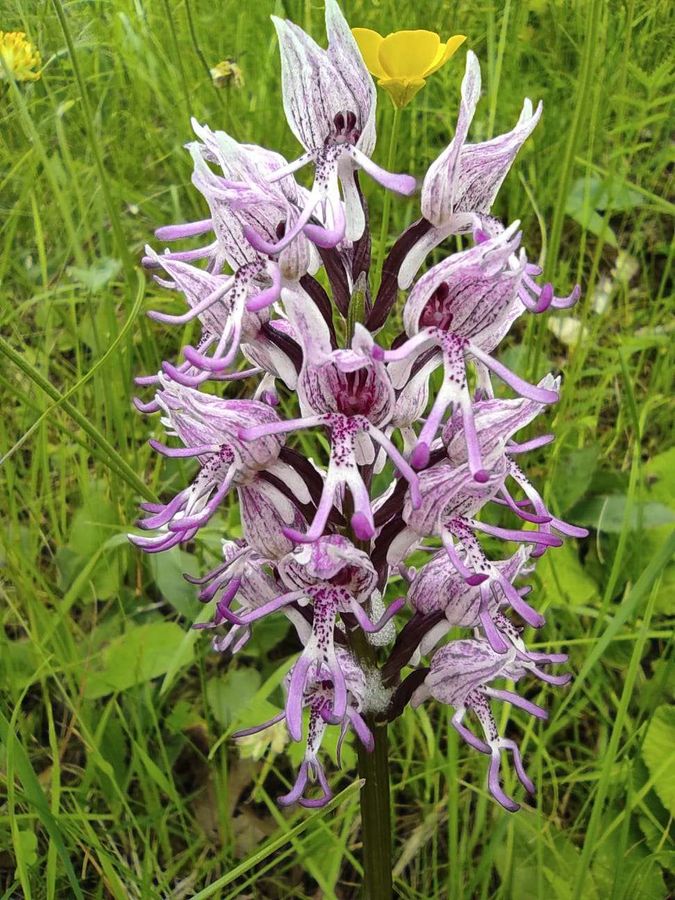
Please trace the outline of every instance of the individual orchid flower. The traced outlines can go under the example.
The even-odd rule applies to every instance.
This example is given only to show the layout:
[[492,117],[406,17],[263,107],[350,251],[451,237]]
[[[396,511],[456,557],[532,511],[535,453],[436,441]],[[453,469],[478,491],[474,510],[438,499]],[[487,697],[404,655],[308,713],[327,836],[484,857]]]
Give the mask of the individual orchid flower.
[[[447,460],[435,464],[420,473],[421,504],[415,510],[407,499],[396,530],[388,533],[386,555],[389,565],[399,565],[412,548],[419,546],[425,537],[439,537],[453,567],[469,586],[485,585],[485,590],[500,591],[514,610],[531,626],[540,627],[543,623],[543,617],[527,603],[500,569],[487,558],[476,536],[476,531],[508,541],[533,545],[537,548],[558,547],[563,542],[551,533],[498,527],[479,520],[475,517],[477,512],[498,493],[505,473],[494,472],[488,482],[476,484],[467,466],[453,467]],[[504,643],[494,639],[498,646]]]
[[[375,145],[376,91],[353,36],[336,0],[326,0],[326,28],[329,42],[327,51],[318,46],[313,39],[294,23],[272,16],[280,44],[284,109],[290,128],[306,152],[296,160],[272,175],[276,179],[292,173],[312,162],[315,168],[314,185],[302,210],[280,240],[274,243],[262,239],[254,229],[246,228],[246,234],[254,247],[264,253],[277,253],[291,242],[309,223],[317,207],[321,208],[329,227],[323,237],[323,246],[335,246],[345,237],[353,242],[363,234],[365,220],[354,177],[356,169],[362,169],[385,187],[405,195],[413,194],[417,183],[411,176],[388,173],[370,159]],[[342,184],[344,209],[338,192]]]
[[[175,315],[156,311],[149,312],[151,318],[169,324],[184,324],[198,317],[204,326],[200,347],[183,347],[186,363],[177,368],[165,364],[165,369],[176,379],[192,385],[225,372],[232,366],[241,342],[257,331],[258,318],[279,298],[282,278],[295,281],[318,267],[318,257],[312,245],[302,236],[275,260],[255,252],[244,235],[244,227],[255,227],[268,239],[275,239],[279,229],[291,218],[306,193],[289,175],[271,183],[269,179],[287,163],[280,155],[256,146],[239,144],[224,132],[214,132],[193,120],[193,128],[202,142],[188,145],[194,162],[193,182],[208,202],[211,216],[205,221],[161,228],[156,231],[157,238],[171,241],[200,234],[208,230],[215,231],[216,241],[199,250],[157,253],[147,248],[143,262],[148,269],[163,268],[169,277],[165,279],[155,278],[161,285],[184,292],[189,308],[185,313]],[[197,269],[190,264],[201,259],[208,260],[208,271]],[[229,276],[220,274],[225,263],[235,271]],[[216,174],[208,163],[217,163],[223,175]]]
[[159,552],[192,539],[203,525],[207,523],[237,480],[245,480],[252,473],[271,466],[276,462],[282,443],[274,434],[252,442],[241,443],[238,435],[240,428],[254,423],[279,421],[275,412],[267,405],[257,401],[237,400],[224,400],[169,381],[162,375],[163,386],[156,396],[156,402],[165,414],[161,421],[169,435],[176,435],[184,447],[171,448],[153,439],[149,443],[159,453],[170,458],[197,458],[200,469],[191,486],[182,490],[167,504],[142,504],[142,509],[151,514],[139,521],[140,527],[157,531],[153,537],[130,536],[131,541],[147,552]]
[[[238,253],[242,250],[242,234],[238,228],[233,228],[232,212],[242,229],[254,229],[260,239],[268,241],[276,240],[291,228],[299,212],[309,200],[309,192],[295,181],[291,173],[280,177],[279,172],[288,166],[283,156],[255,145],[239,144],[223,131],[214,132],[193,120],[193,129],[202,142],[190,146],[195,166],[193,180],[210,203],[215,199],[223,202],[219,210],[223,218],[223,231],[230,231],[230,242],[236,242]],[[287,280],[298,281],[306,272],[315,272],[319,265],[317,252],[312,243],[301,233],[291,246],[277,253],[276,262]],[[260,309],[269,304],[267,296],[250,300],[248,309]],[[212,172],[207,163],[216,162],[222,173],[222,177]]]
[[[491,140],[475,144],[465,143],[480,95],[481,87],[480,66],[475,55],[470,50],[467,54],[466,71],[462,84],[460,109],[453,140],[429,168],[423,182],[421,204],[424,219],[430,226],[408,251],[400,266],[398,281],[401,288],[408,288],[429,252],[451,235],[472,232],[478,241],[487,239],[503,227],[491,217],[491,210],[499,190],[519,151],[538,123],[542,113],[541,101],[535,110],[530,100],[525,99],[519,119],[512,131]],[[531,312],[541,312],[549,308],[567,308],[575,304],[580,294],[578,285],[568,297],[555,297],[552,284],[538,285],[533,279],[541,274],[541,268],[524,260],[522,301]]]
[[[338,745],[338,764],[340,764],[340,749],[347,732],[351,729],[368,751],[372,752],[374,745],[373,736],[362,715],[365,704],[366,683],[363,671],[351,654],[338,648],[336,655],[340,670],[343,674],[347,693],[347,700],[343,716],[338,717],[335,713],[335,691],[330,670],[322,665],[308,676],[303,692],[302,706],[309,710],[305,755],[293,787],[289,793],[278,798],[279,805],[286,806],[296,803],[307,808],[318,808],[325,805],[334,797],[318,754],[328,724],[340,724],[341,730]],[[285,709],[265,723],[236,733],[235,738],[243,738],[273,726],[288,717]],[[310,784],[318,784],[321,791],[319,798],[307,798],[305,792]],[[292,671],[284,683],[288,693],[293,677]]]
[[[490,708],[490,698],[506,701],[541,719],[547,718],[546,710],[512,691],[490,687],[492,682],[499,678],[517,681],[529,673],[550,684],[561,685],[569,681],[569,675],[553,676],[543,671],[536,662],[519,658],[516,650],[503,654],[496,653],[487,641],[470,639],[454,641],[436,651],[431,662],[431,668],[423,683],[413,694],[412,705],[417,706],[430,697],[453,708],[452,725],[469,745],[491,756],[488,779],[489,790],[498,802],[509,811],[516,811],[520,806],[502,790],[499,778],[502,751],[507,750],[511,752],[518,777],[528,793],[534,794],[534,785],[525,773],[519,748],[514,741],[500,736]],[[485,740],[478,739],[463,723],[467,710],[471,710],[479,720]],[[566,657],[558,655],[539,660],[540,664],[563,662]]]
[[312,507],[313,500],[301,474],[290,464],[279,458],[274,465],[269,467],[263,472],[256,472],[237,485],[240,515],[244,537],[257,551],[267,558],[278,560],[293,548],[293,541],[287,536],[286,531],[300,530],[307,527],[307,513]]
[[278,562],[279,577],[286,590],[244,615],[235,614],[227,605],[219,609],[223,617],[240,626],[245,626],[293,603],[302,606],[312,603],[312,631],[294,668],[288,688],[286,719],[289,732],[294,740],[299,740],[301,733],[301,713],[305,686],[311,670],[325,666],[331,674],[334,693],[333,714],[340,721],[346,713],[347,689],[345,678],[338,661],[334,639],[337,615],[347,613],[353,615],[361,628],[368,632],[377,632],[401,609],[403,600],[393,602],[377,622],[373,623],[361,607],[374,589],[377,577],[367,554],[357,549],[345,538],[337,534],[318,539],[311,546],[299,548]]
[[309,302],[300,302],[284,294],[290,319],[300,336],[304,352],[304,362],[298,381],[298,393],[304,417],[241,429],[242,440],[254,440],[266,434],[278,434],[322,426],[328,429],[331,437],[331,453],[323,490],[312,524],[305,534],[286,528],[285,533],[295,541],[311,543],[322,535],[335,501],[341,502],[346,488],[350,491],[354,505],[351,525],[358,539],[369,540],[375,533],[373,513],[367,488],[359,471],[359,465],[374,462],[373,442],[382,448],[409,484],[414,504],[419,501],[416,474],[380,426],[387,424],[393,410],[394,394],[384,366],[373,358],[373,341],[363,326],[357,326],[350,350],[331,351],[325,325]]
[[[233,364],[242,342],[251,342],[257,339],[263,324],[270,318],[266,308],[257,313],[249,312],[246,307],[250,278],[255,270],[262,274],[262,267],[255,263],[244,264],[233,277],[214,275],[167,255],[159,255],[146,246],[146,260],[155,267],[164,269],[167,279],[154,275],[155,281],[165,288],[182,291],[189,308],[187,313],[176,315],[153,311],[147,314],[157,321],[172,324],[185,324],[196,316],[200,320],[202,327],[202,338],[198,349],[189,346],[182,348],[186,361],[177,367],[165,362],[163,371],[177,381],[188,386],[195,386],[210,378],[216,378]],[[158,383],[157,377],[136,379],[142,384]],[[212,351],[212,356],[205,356],[208,350]]]
[[427,78],[446,64],[466,39],[465,35],[455,35],[443,43],[437,33],[424,30],[407,30],[391,33],[384,37],[374,30],[365,28],[353,28],[353,33],[369,72],[378,79],[378,85],[388,92],[395,106],[402,108],[409,104],[426,83]]
[[424,424],[411,457],[413,467],[426,465],[432,443],[449,406],[454,405],[461,410],[469,466],[476,481],[485,482],[489,476],[481,456],[471,397],[466,376],[466,363],[469,358],[492,371],[523,396],[544,403],[556,402],[558,396],[555,391],[527,384],[489,354],[503,338],[523,309],[518,297],[522,268],[512,269],[509,261],[519,241],[516,223],[502,234],[471,249],[452,255],[420,278],[411,292],[404,308],[403,318],[408,340],[394,350],[385,351],[376,346],[374,356],[389,362],[407,361],[397,378],[404,383],[412,360],[434,347],[438,348],[438,357],[444,368],[444,381]]
[[[224,540],[223,545],[224,562],[201,578],[183,576],[191,583],[201,587],[197,598],[204,603],[216,601],[212,621],[195,624],[194,629],[221,629],[226,623],[228,627],[227,633],[216,635],[213,639],[213,649],[219,652],[229,651],[233,654],[241,650],[251,638],[251,625],[232,624],[223,611],[232,609],[232,604],[236,600],[237,606],[235,612],[239,616],[257,609],[276,598],[284,590],[273,574],[273,561],[261,556],[243,540],[233,541]],[[300,612],[292,607],[287,607],[282,610],[295,627],[301,639],[306,640],[312,629]]]
[[[491,466],[500,465],[506,476],[499,489],[499,497],[492,498],[493,502],[504,504],[521,519],[537,526],[538,533],[551,535],[554,530],[566,536],[582,538],[588,535],[588,531],[565,522],[550,513],[540,495],[519,466],[513,457],[528,450],[537,448],[550,440],[552,436],[548,435],[536,438],[524,445],[515,444],[511,438],[519,430],[527,426],[544,409],[544,404],[534,400],[521,398],[513,400],[487,400],[476,402],[473,407],[474,423],[479,436],[480,452],[483,459],[489,460]],[[449,459],[457,466],[467,463],[467,454],[462,421],[456,413],[447,423],[443,432],[443,439]],[[537,384],[538,389],[559,392],[560,380],[548,375]],[[523,501],[516,501],[507,488],[506,478],[510,478],[523,490],[527,499]],[[532,551],[535,557],[545,552],[546,546],[542,544]]]
[[[436,554],[411,577],[407,595],[408,602],[418,616],[427,616],[438,611],[443,612],[443,619],[432,626],[420,642],[419,652],[425,656],[452,627],[481,629],[493,649],[500,654],[506,652],[510,646],[515,646],[524,653],[528,653],[518,631],[500,610],[509,602],[500,585],[502,577],[512,584],[524,571],[530,557],[530,548],[519,547],[515,554],[503,561],[495,562],[494,566],[501,574],[495,590],[485,584],[470,584],[460,576],[447,554],[442,551]],[[521,595],[528,590],[515,588]]]
[[480,227],[482,217],[489,214],[497,194],[520,148],[535,127],[541,115],[542,107],[540,102],[535,112],[529,99],[525,100],[518,123],[511,132],[483,143],[467,145],[466,140],[480,95],[481,87],[481,73],[478,61],[473,51],[467,51],[465,76],[462,82],[460,109],[453,139],[449,145],[431,165],[424,179],[422,191],[422,213],[430,227],[408,253],[400,268],[399,286],[407,289],[428,253],[450,235],[468,232]]

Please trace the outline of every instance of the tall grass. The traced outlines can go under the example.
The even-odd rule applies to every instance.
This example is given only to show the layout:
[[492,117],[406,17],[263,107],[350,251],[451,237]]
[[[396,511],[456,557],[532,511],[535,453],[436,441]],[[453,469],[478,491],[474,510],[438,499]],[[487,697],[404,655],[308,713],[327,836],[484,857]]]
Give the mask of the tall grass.
[[[213,560],[220,533],[237,534],[237,511],[229,510],[191,557],[174,551],[157,565],[130,551],[124,537],[140,498],[164,494],[182,480],[182,463],[159,467],[145,443],[152,427],[131,410],[132,375],[153,371],[177,349],[174,335],[144,321],[143,311],[168,302],[139,272],[137,260],[157,224],[204,217],[198,195],[189,185],[190,116],[292,156],[297,150],[281,111],[277,49],[268,13],[289,16],[322,38],[321,3],[145,0],[4,0],[0,29],[25,30],[46,61],[41,81],[29,86],[0,83],[0,337],[3,626],[0,637],[0,884],[6,897],[353,897],[360,882],[358,784],[345,773],[337,799],[323,813],[279,813],[273,799],[290,781],[284,754],[242,759],[227,735],[275,702],[294,647],[282,626],[261,627],[242,659],[226,666],[188,626],[200,612],[180,573]],[[549,723],[530,723],[517,709],[505,710],[502,724],[519,734],[539,791],[532,806],[511,817],[493,803],[484,789],[482,761],[458,743],[444,712],[431,709],[404,716],[392,731],[396,890],[402,898],[665,898],[674,867],[670,828],[675,810],[672,628],[674,452],[670,444],[672,239],[672,4],[655,0],[532,0],[502,3],[426,0],[414,4],[345,2],[350,22],[387,32],[410,26],[466,35],[483,64],[484,94],[471,134],[476,141],[513,127],[524,95],[544,99],[545,116],[500,193],[497,214],[522,221],[527,245],[561,291],[580,280],[584,296],[574,312],[525,321],[506,351],[510,363],[532,378],[553,367],[564,372],[563,399],[551,416],[558,442],[541,459],[538,475],[555,510],[593,529],[584,545],[549,552],[538,569],[537,586],[549,609],[541,646],[568,649],[576,679],[566,692],[534,688],[531,698],[552,710]],[[453,134],[463,53],[433,77],[402,118],[395,169],[421,173]],[[207,69],[226,57],[238,60],[246,85],[216,89]],[[381,96],[377,161],[384,163],[394,110]],[[391,236],[415,216],[415,202],[391,200]],[[378,228],[381,195],[372,191],[372,220]]]

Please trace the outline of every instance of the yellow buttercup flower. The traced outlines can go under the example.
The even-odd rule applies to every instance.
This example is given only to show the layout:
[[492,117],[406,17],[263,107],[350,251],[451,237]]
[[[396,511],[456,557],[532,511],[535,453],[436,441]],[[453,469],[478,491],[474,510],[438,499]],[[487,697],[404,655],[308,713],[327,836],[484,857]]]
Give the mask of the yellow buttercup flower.
[[438,33],[422,30],[403,30],[383,37],[375,31],[365,28],[354,28],[352,31],[368,69],[378,80],[378,84],[388,92],[397,107],[404,108],[426,83],[426,78],[446,63],[466,39],[464,35],[455,35],[442,44]]
[[40,72],[36,71],[41,65],[41,55],[27,39],[24,32],[5,32],[0,30],[0,80],[9,80],[9,72],[16,81],[33,81],[40,78]]

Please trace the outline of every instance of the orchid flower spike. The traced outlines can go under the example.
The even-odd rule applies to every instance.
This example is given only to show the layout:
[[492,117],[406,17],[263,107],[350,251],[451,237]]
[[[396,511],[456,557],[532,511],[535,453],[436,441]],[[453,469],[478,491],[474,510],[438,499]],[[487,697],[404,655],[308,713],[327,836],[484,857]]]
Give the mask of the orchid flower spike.
[[[526,628],[545,625],[536,593],[528,581],[540,556],[587,532],[557,517],[526,469],[530,454],[543,453],[553,434],[520,435],[558,399],[564,380],[551,373],[532,385],[501,362],[502,344],[522,315],[569,306],[579,293],[559,298],[525,254],[518,220],[505,227],[491,215],[496,195],[519,149],[542,115],[527,100],[512,132],[472,145],[466,139],[481,91],[478,59],[469,51],[455,136],[424,177],[421,217],[404,231],[385,258],[379,288],[374,282],[368,207],[357,176],[361,169],[386,188],[410,195],[416,179],[383,171],[371,159],[375,146],[375,89],[368,68],[397,105],[404,106],[465,39],[459,35],[444,42],[430,31],[402,32],[385,37],[361,28],[352,34],[335,0],[326,0],[327,50],[290,22],[274,19],[280,45],[284,110],[304,155],[290,163],[273,150],[242,142],[193,120],[192,181],[206,204],[202,220],[158,228],[159,243],[189,240],[188,249],[147,248],[144,262],[158,285],[181,296],[183,309],[152,308],[152,320],[189,328],[181,359],[136,380],[155,392],[149,402],[134,401],[141,412],[161,414],[151,448],[173,461],[157,501],[140,504],[144,514],[130,540],[148,554],[196,544],[204,554],[221,554],[202,576],[186,576],[206,609],[194,628],[207,633],[225,666],[233,655],[255,657],[263,624],[276,618],[287,636],[275,648],[284,705],[269,721],[239,733],[242,738],[276,725],[305,748],[279,804],[323,807],[333,796],[321,745],[332,730],[338,758],[349,735],[372,753],[384,722],[393,722],[407,706],[431,700],[453,707],[452,725],[471,746],[489,756],[488,788],[500,804],[513,812],[519,804],[504,791],[500,769],[507,750],[523,787],[533,792],[516,743],[499,732],[489,704],[500,700],[542,719],[544,709],[500,682],[534,681],[561,686],[569,677],[548,672],[567,656],[528,648]],[[416,274],[428,252],[451,234],[472,234],[474,243],[439,256],[420,276]],[[315,165],[314,184],[307,190],[293,176],[307,163]],[[475,715],[480,733],[466,724]]]

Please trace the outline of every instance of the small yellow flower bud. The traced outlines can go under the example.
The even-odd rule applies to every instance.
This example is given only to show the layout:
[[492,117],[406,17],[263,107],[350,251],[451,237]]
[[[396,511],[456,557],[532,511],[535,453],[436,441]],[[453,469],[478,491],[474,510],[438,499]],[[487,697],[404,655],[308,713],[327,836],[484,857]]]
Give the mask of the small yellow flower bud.
[[242,72],[237,63],[231,59],[225,59],[209,70],[215,87],[222,88],[232,86],[241,89],[244,85],[244,80]]

